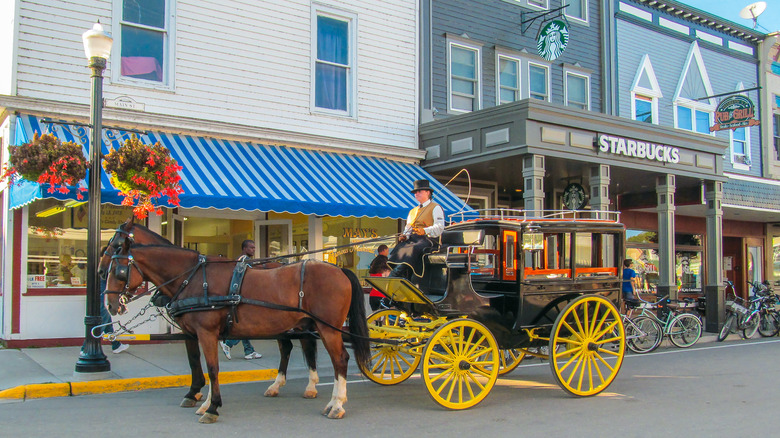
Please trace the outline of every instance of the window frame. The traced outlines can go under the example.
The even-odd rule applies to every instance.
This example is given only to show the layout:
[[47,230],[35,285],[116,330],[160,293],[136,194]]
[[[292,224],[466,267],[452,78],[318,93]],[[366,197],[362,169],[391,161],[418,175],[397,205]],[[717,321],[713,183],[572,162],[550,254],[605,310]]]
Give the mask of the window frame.
[[[745,154],[737,154],[734,149],[735,137],[734,138],[735,130],[729,129],[729,138],[730,160],[733,168],[743,170],[750,170],[752,164],[750,146],[751,143],[750,128],[748,127],[737,128],[745,131],[744,148]],[[744,157],[740,163],[739,157]]]
[[[654,71],[649,55],[645,54],[640,62],[631,87],[631,119],[636,121],[636,99],[640,96],[651,102],[651,124],[659,125],[659,101],[663,96]],[[651,87],[649,88],[640,85],[643,74],[646,74]]]
[[[688,74],[691,69],[691,64],[696,63],[707,96],[711,96],[714,94],[706,67],[703,60],[698,43],[694,40],[691,45],[675,91],[673,102],[673,107],[674,125],[676,129],[681,129],[699,134],[715,136],[715,132],[709,130],[713,123],[713,119],[716,105],[711,98],[706,101],[696,100],[681,96],[681,94],[688,78]],[[679,126],[678,107],[688,108],[692,110],[692,125],[690,130]],[[697,131],[696,118],[696,111],[704,112],[708,114],[708,125],[705,133]]]
[[[680,129],[699,134],[706,135],[715,136],[715,131],[709,131],[709,127],[712,126],[714,113],[715,108],[711,105],[700,103],[683,98],[679,98],[673,106],[675,129]],[[692,124],[691,129],[679,126],[678,111],[679,107],[690,109],[692,112]],[[696,112],[700,112],[707,113],[709,118],[707,129],[709,133],[705,133],[697,131],[696,118]]]
[[775,160],[780,161],[780,113],[773,113],[773,143],[775,155]]
[[[477,111],[482,109],[482,45],[455,39],[448,39],[447,42],[446,62],[447,74],[447,109],[448,113],[457,114],[462,114]],[[452,47],[475,52],[475,78],[473,79],[475,87],[474,102],[471,111],[453,108],[453,101],[452,97],[454,93],[452,87]]]
[[[311,56],[310,113],[357,119],[357,48],[358,16],[354,13],[318,4],[313,3],[311,11]],[[317,55],[318,19],[321,16],[347,22],[348,26],[348,38],[349,50],[347,70],[347,89],[346,93],[347,105],[347,110],[334,109],[316,106],[317,83],[316,72],[318,62]]]
[[589,2],[588,0],[568,0],[569,4],[574,1],[579,1],[582,6],[583,17],[578,17],[574,15],[570,15],[567,13],[568,7],[564,8],[563,12],[567,19],[573,20],[576,22],[584,24],[589,24],[589,12],[588,8]]
[[[588,111],[590,111],[591,103],[591,78],[589,74],[573,70],[568,69],[564,69],[564,106],[570,106]],[[569,94],[568,95],[569,87],[569,76],[573,76],[581,78],[585,80],[586,93],[586,97],[585,108],[581,108],[579,104],[575,105],[570,105]]]
[[546,82],[546,93],[547,91],[546,99],[537,99],[538,100],[543,100],[551,103],[551,69],[549,64],[546,64],[535,61],[531,61],[529,60],[527,64],[527,77],[528,77],[526,90],[527,92],[526,97],[535,99],[537,98],[532,96],[531,91],[531,67],[537,67],[541,68],[545,70]]
[[123,19],[123,8],[125,0],[113,0],[112,34],[114,41],[111,55],[111,83],[117,84],[170,91],[175,89],[175,65],[176,53],[175,49],[176,33],[176,2],[172,0],[164,0],[166,9],[164,31],[162,82],[129,77],[121,75],[122,55],[122,26],[129,25],[140,29],[158,30],[135,23],[126,23]]
[[514,90],[516,94],[516,98],[513,102],[523,99],[522,81],[523,71],[523,61],[521,58],[496,51],[496,75],[495,79],[496,83],[496,105],[499,105],[512,102],[502,102],[501,97],[501,90],[506,88],[502,86],[500,79],[500,62],[502,58],[517,63],[517,80],[516,87]]

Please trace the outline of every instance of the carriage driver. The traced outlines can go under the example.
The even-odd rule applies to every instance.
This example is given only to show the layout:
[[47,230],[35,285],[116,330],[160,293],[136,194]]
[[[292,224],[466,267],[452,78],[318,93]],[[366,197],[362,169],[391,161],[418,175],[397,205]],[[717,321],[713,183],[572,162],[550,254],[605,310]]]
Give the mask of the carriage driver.
[[411,280],[412,275],[422,276],[422,255],[438,248],[437,238],[441,235],[444,229],[444,213],[442,207],[431,200],[434,191],[427,179],[416,180],[411,191],[419,205],[412,209],[408,216],[406,226],[403,233],[399,238],[399,242],[390,253],[388,259],[388,264],[394,268],[390,276],[405,278]]

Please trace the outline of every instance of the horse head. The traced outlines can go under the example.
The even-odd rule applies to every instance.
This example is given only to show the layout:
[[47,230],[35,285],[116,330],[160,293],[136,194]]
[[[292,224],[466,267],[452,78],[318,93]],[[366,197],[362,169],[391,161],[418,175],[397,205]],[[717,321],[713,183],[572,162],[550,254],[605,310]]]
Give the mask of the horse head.
[[107,274],[105,296],[105,303],[108,310],[111,315],[122,314],[127,311],[126,305],[137,289],[143,284],[144,278],[143,274],[134,259],[129,246],[127,248],[123,248],[123,252],[112,255]]
[[130,245],[134,244],[151,245],[173,245],[170,241],[156,233],[141,225],[134,222],[134,216],[131,216],[127,221],[119,226],[102,255],[99,263],[98,272],[101,277],[105,279],[108,273],[113,255],[126,253]]

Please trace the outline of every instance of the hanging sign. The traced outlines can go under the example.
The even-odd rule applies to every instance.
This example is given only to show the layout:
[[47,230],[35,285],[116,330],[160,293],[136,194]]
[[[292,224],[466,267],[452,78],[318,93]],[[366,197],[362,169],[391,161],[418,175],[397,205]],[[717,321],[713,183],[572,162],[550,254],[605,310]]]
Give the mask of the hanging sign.
[[755,118],[755,107],[753,103],[749,98],[739,95],[735,95],[722,100],[718,106],[715,115],[715,125],[710,128],[710,132],[730,129],[735,130],[739,128],[760,125],[760,121]]
[[566,21],[556,19],[549,22],[541,28],[537,38],[537,51],[540,56],[549,61],[556,59],[564,52],[567,46],[569,37],[569,31]]

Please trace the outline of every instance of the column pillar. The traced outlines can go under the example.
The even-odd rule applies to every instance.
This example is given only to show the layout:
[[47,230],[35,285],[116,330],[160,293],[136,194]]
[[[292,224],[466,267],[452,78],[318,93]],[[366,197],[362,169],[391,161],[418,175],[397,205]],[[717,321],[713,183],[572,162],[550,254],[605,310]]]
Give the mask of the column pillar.
[[528,154],[523,157],[522,166],[522,172],[524,183],[523,195],[524,203],[524,209],[529,215],[536,216],[541,216],[544,209],[544,200],[545,196],[544,189],[545,161],[545,156]]
[[668,295],[672,299],[677,299],[677,294],[675,264],[675,212],[674,195],[676,186],[675,185],[675,175],[665,175],[657,177],[656,183],[658,224],[659,266],[659,279],[657,289],[659,296]]
[[[610,165],[598,165],[590,168],[590,199],[589,203],[593,211],[608,211],[610,202],[609,196],[610,174]],[[592,215],[593,218],[602,219],[607,219],[606,215],[593,212]]]
[[[322,216],[312,215],[308,215],[308,238],[309,242],[307,250],[323,249],[323,223]],[[322,261],[323,253],[315,253],[307,256],[308,259],[318,259]]]
[[706,252],[705,256],[706,264],[705,268],[706,276],[705,291],[706,305],[705,331],[710,332],[718,332],[724,320],[724,303],[723,256],[722,243],[723,239],[722,216],[723,182],[711,181],[705,184],[706,216]]

